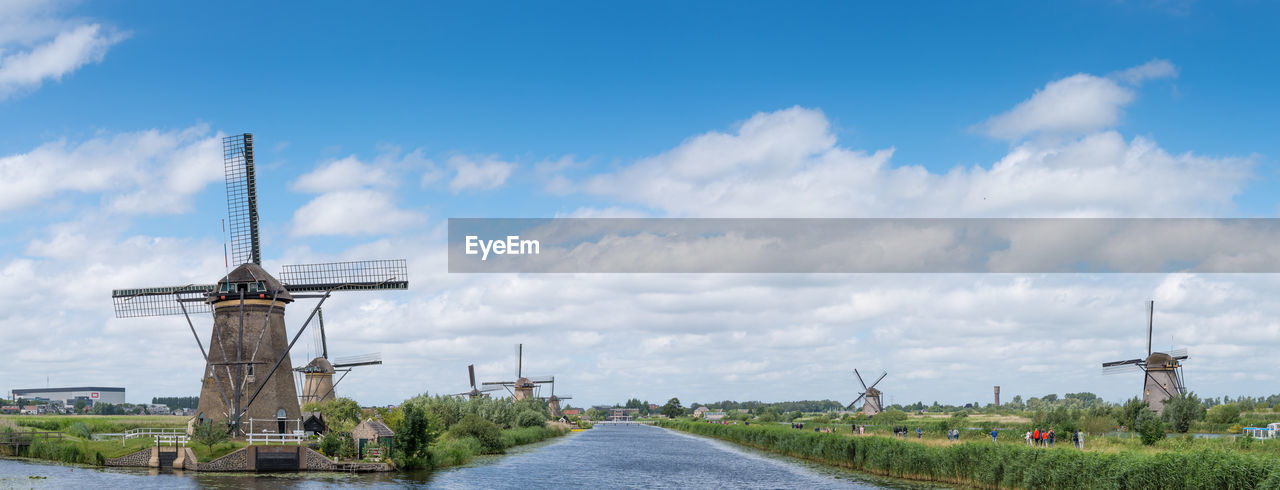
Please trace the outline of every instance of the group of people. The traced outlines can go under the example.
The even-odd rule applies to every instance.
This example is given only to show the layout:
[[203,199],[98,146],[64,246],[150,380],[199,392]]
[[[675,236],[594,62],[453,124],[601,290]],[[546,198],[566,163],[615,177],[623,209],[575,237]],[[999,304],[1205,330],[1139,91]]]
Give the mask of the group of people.
[[[1026,433],[1025,438],[1029,446],[1053,447],[1056,440],[1056,433],[1053,429],[1043,430],[1037,428]],[[1073,446],[1078,449],[1083,449],[1083,433],[1079,431],[1075,431],[1071,435]]]
[[1042,431],[1041,429],[1037,428],[1027,432],[1024,437],[1029,446],[1035,446],[1052,447],[1056,436],[1055,432],[1051,429]]
[[949,441],[958,441],[960,436],[960,431],[957,429],[949,429],[946,434]]
[[[909,433],[909,428],[905,426],[895,426],[894,431],[895,437],[906,438]],[[915,430],[916,435],[918,439],[922,438],[923,430],[918,426]]]

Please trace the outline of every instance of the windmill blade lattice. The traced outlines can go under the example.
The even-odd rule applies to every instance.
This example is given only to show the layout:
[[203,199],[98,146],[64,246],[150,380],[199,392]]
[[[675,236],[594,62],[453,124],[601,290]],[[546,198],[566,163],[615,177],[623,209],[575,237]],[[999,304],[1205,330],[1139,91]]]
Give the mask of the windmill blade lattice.
[[205,296],[216,289],[217,285],[187,285],[181,286],[128,289],[118,289],[112,291],[113,305],[116,318],[126,318],[177,315],[183,315],[184,309],[188,313],[211,313],[212,307],[204,301]]
[[231,265],[236,266],[246,263],[261,264],[260,253],[253,145],[253,135],[249,133],[223,138],[224,166],[229,221],[228,228],[230,239]]

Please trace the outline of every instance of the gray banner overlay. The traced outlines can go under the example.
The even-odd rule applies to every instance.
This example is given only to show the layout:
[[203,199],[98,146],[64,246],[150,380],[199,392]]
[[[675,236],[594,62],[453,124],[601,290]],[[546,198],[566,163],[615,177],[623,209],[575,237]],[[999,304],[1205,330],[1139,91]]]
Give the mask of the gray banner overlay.
[[1280,272],[1280,219],[1094,219],[1090,218],[940,219],[646,219],[571,218],[533,219],[451,218],[448,222],[448,268],[451,273],[1041,273],[1271,273]]

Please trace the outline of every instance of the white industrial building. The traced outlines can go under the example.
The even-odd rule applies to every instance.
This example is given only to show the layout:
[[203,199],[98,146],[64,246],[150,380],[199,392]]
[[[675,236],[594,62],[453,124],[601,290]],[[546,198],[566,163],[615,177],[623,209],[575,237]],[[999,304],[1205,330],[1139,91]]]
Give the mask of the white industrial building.
[[60,402],[68,407],[74,406],[77,401],[84,400],[88,406],[98,403],[107,403],[115,405],[125,404],[125,388],[119,387],[68,387],[60,388],[16,389],[11,391],[11,399],[21,398],[27,400],[43,400],[53,402]]

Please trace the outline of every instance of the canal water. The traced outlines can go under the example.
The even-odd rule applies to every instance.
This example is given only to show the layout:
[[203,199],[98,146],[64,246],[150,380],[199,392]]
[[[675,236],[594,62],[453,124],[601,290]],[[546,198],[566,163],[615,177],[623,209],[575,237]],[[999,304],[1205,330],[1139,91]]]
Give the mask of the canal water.
[[816,489],[855,488],[938,488],[841,470],[745,448],[720,441],[649,426],[635,425],[598,428],[511,450],[507,455],[478,458],[473,464],[435,472],[375,474],[295,473],[244,475],[128,469],[98,469],[15,460],[0,460],[0,488],[325,488],[345,485],[380,488],[422,487],[448,489],[497,488],[793,488]]

